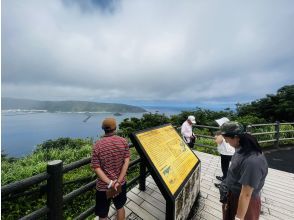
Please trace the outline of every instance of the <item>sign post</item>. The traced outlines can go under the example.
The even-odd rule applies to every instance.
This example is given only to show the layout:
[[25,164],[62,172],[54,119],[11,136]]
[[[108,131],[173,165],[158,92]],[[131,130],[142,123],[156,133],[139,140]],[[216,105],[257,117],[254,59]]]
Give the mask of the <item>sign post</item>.
[[166,219],[185,219],[187,218],[200,190],[200,160],[194,153],[185,143],[171,124],[165,125],[138,132],[132,133],[130,137],[138,152],[145,162],[153,178],[160,190],[166,201]]

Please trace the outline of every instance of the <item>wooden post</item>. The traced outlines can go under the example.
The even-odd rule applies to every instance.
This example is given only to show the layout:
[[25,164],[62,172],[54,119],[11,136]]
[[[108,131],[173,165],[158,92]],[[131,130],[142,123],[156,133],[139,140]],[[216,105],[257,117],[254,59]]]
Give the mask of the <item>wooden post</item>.
[[62,220],[63,218],[63,192],[62,188],[63,176],[62,170],[63,166],[63,162],[60,160],[56,160],[48,162],[47,167],[47,172],[50,176],[48,180],[47,181],[47,205],[49,209],[49,214],[48,212],[47,218],[50,220]]
[[140,172],[139,176],[140,174],[139,185],[139,190],[144,191],[146,190],[146,164],[142,161],[144,160],[141,160],[140,165]]
[[275,142],[274,146],[277,148],[279,148],[279,144],[280,134],[280,122],[278,121],[276,121],[275,128],[275,133],[276,131],[275,136]]

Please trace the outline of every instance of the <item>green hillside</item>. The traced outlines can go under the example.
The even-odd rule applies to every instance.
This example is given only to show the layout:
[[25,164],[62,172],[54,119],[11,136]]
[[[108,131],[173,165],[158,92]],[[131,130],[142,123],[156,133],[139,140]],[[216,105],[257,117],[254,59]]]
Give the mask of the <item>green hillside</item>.
[[37,110],[46,110],[49,112],[108,112],[135,113],[146,112],[146,110],[140,107],[130,105],[113,103],[102,103],[83,101],[43,101],[24,99],[7,98],[3,97],[2,100],[2,110],[14,109]]

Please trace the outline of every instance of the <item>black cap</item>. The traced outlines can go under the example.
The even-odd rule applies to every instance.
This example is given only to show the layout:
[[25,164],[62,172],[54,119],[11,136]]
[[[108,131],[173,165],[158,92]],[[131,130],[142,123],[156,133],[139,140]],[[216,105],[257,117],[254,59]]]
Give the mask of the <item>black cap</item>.
[[244,128],[240,123],[236,122],[227,122],[223,124],[220,128],[221,134],[224,135],[232,136],[239,135],[244,133]]

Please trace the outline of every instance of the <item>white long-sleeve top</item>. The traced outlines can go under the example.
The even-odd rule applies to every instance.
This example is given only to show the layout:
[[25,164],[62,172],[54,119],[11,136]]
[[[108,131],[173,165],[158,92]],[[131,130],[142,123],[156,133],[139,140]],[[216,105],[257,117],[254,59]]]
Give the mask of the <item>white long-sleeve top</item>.
[[216,137],[216,143],[218,144],[217,149],[219,153],[223,155],[232,156],[235,152],[235,148],[230,145],[230,144],[225,141],[222,135],[220,135]]
[[192,125],[189,124],[188,121],[186,121],[182,124],[181,129],[181,133],[185,142],[186,143],[190,143],[190,139],[192,138],[190,138],[193,134],[192,129]]

